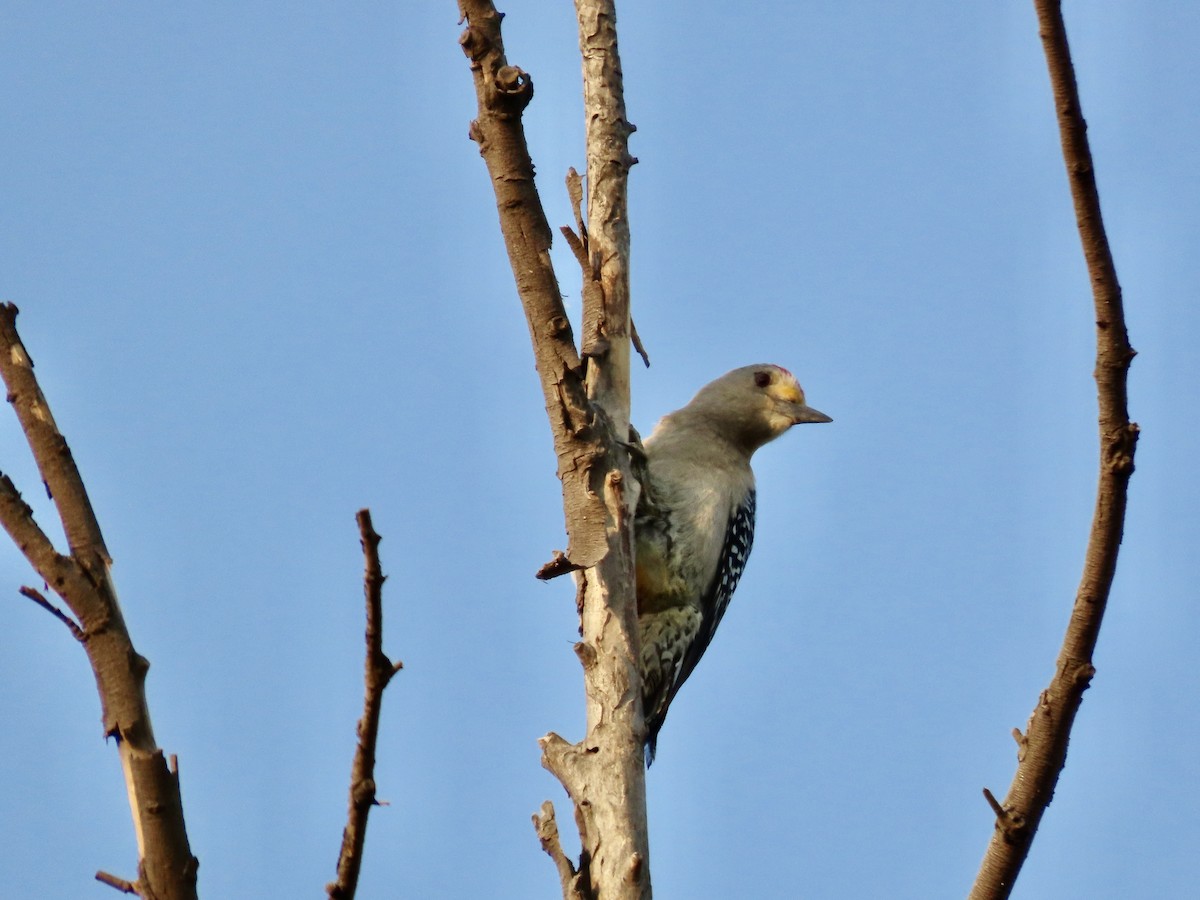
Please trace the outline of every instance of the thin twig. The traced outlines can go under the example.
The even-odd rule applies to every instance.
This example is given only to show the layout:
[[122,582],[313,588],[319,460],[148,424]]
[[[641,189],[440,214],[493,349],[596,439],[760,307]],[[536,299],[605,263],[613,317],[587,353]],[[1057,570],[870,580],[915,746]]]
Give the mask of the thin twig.
[[985,787],[982,792],[986,801],[993,811],[998,820],[1007,820],[1008,816],[1007,811],[1003,808],[989,789]]
[[[7,475],[0,477],[0,524],[46,584],[55,586],[55,591],[65,598],[91,598],[96,592],[95,586],[84,574],[72,558],[60,555],[49,538],[34,519],[32,511]],[[80,611],[87,612],[86,604],[74,605],[67,599],[69,608],[87,625]]]
[[114,888],[119,891],[126,894],[138,894],[138,887],[134,883],[104,871],[100,871],[95,874],[95,880]]
[[364,590],[366,606],[364,711],[357,725],[358,740],[353,761],[350,782],[348,815],[337,867],[337,880],[325,886],[330,900],[349,900],[354,897],[361,868],[369,813],[372,807],[380,804],[375,795],[374,766],[383,694],[392,677],[404,667],[400,661],[392,662],[382,651],[383,630],[382,587],[386,577],[382,572],[378,549],[381,537],[374,531],[369,510],[364,509],[356,513],[364,556]]
[[632,343],[634,348],[642,360],[646,368],[651,367],[650,359],[638,332],[632,316],[630,317],[630,334]]
[[32,600],[62,622],[68,629],[76,640],[82,642],[86,639],[86,635],[79,625],[59,608],[46,599],[40,592],[30,586],[22,586],[19,590],[20,594]]
[[1042,692],[1023,736],[1017,731],[1019,763],[972,890],[970,900],[997,900],[1009,897],[1065,763],[1069,735],[1083,696],[1095,672],[1092,659],[1116,567],[1138,432],[1127,413],[1127,372],[1134,353],[1128,341],[1120,287],[1103,223],[1089,145],[1059,0],[1034,0],[1055,102],[1063,152],[1081,240],[1093,289],[1097,346],[1095,376],[1098,387],[1100,458],[1098,491],[1082,576],[1051,684]]
[[611,344],[606,334],[605,311],[605,300],[601,278],[601,263],[599,257],[592,254],[589,234],[582,209],[583,191],[582,176],[571,166],[566,177],[566,186],[576,224],[574,230],[569,226],[560,226],[560,230],[567,242],[581,270],[581,299],[582,317],[581,330],[582,336],[580,353],[585,358],[602,358],[610,351]]

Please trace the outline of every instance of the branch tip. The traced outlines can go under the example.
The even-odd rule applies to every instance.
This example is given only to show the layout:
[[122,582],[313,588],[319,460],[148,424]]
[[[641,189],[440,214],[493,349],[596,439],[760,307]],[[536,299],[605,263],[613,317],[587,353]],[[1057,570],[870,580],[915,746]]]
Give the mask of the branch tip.
[[630,337],[635,350],[642,360],[646,368],[650,368],[650,359],[641,340],[632,316],[630,318]]
[[138,887],[133,883],[104,871],[98,871],[94,876],[96,880],[109,886],[123,893],[130,894],[138,894]]
[[49,601],[37,590],[28,586],[22,586],[19,590],[20,594],[30,599],[51,614],[66,626],[74,638],[81,643],[86,642],[86,635],[82,628],[70,617],[59,608]]
[[546,800],[538,813],[533,814],[532,819],[542,849],[551,857],[559,874],[564,898],[576,896],[575,889],[577,871],[562,849],[553,804]]
[[554,752],[560,754],[567,748],[574,746],[554,732],[549,732],[537,740],[539,747],[546,753]]
[[580,571],[583,567],[573,562],[561,551],[554,550],[552,559],[543,565],[535,574],[536,579],[546,581],[551,580],[574,571]]
[[1007,822],[1009,818],[1009,814],[997,800],[990,790],[985,787],[983,793],[985,799],[1000,822]]
[[337,866],[337,880],[326,885],[327,897],[333,900],[354,897],[362,863],[368,819],[371,807],[388,804],[375,796],[374,768],[383,694],[393,676],[403,668],[403,662],[391,660],[382,650],[383,626],[382,589],[384,581],[378,550],[382,537],[374,530],[369,509],[363,508],[356,514],[364,560],[363,580],[366,612],[363,713],[356,725],[357,740],[350,779],[348,811]]

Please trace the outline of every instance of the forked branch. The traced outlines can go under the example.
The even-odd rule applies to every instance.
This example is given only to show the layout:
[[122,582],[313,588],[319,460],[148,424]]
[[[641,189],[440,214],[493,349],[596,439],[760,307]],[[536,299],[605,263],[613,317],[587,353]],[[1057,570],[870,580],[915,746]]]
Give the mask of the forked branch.
[[0,477],[0,523],[47,585],[62,599],[74,620],[31,588],[21,592],[63,620],[83,645],[96,678],[105,737],[113,737],[120,753],[138,845],[138,878],[132,882],[101,872],[96,878],[122,890],[157,900],[195,900],[198,862],[191,854],[186,832],[177,771],[156,744],[144,690],[148,661],[136,652],[122,616],[110,570],[111,561],[94,511],[66,440],[60,432],[33,371],[33,364],[16,330],[17,307],[0,303],[0,373],[46,488],[55,503],[69,546],[69,555],[60,554],[34,520],[32,512],[8,477]]
[[639,490],[625,445],[629,432],[629,359],[628,228],[625,188],[631,159],[626,148],[631,127],[624,117],[613,3],[581,0],[576,4],[584,62],[586,119],[588,123],[588,216],[574,248],[584,271],[585,295],[583,353],[577,350],[549,257],[551,234],[536,189],[521,116],[533,93],[533,78],[505,58],[499,15],[490,0],[458,0],[467,28],[459,41],[470,61],[479,108],[470,130],[491,175],[501,227],[528,324],[559,464],[569,545],[566,553],[542,569],[543,578],[576,571],[582,639],[576,650],[584,663],[588,734],[575,746],[552,734],[542,739],[544,765],[558,777],[575,804],[582,845],[579,867],[565,867],[543,827],[538,832],[563,876],[564,896],[594,896],[623,900],[650,896],[642,738],[631,524]]
[[1062,147],[1082,244],[1093,289],[1097,345],[1095,375],[1098,388],[1100,455],[1098,491],[1082,576],[1052,681],[1040,695],[1024,735],[1018,733],[1018,768],[1002,805],[987,793],[994,810],[998,806],[995,828],[970,897],[977,900],[1009,897],[1065,763],[1069,734],[1084,694],[1095,672],[1092,659],[1113,579],[1123,530],[1127,496],[1139,427],[1129,421],[1127,409],[1127,371],[1135,354],[1128,341],[1120,287],[1102,219],[1092,160],[1059,0],[1034,0],[1054,97]]

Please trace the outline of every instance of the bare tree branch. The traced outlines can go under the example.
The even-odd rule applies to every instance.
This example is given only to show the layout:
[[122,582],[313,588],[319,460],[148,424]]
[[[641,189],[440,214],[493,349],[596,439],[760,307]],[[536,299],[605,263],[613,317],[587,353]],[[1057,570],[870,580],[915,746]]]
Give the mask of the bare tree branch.
[[1069,734],[1084,694],[1095,672],[1092,659],[1117,563],[1138,432],[1127,413],[1127,371],[1135,353],[1128,341],[1120,287],[1102,219],[1094,170],[1059,0],[1035,0],[1040,32],[1052,84],[1063,151],[1083,248],[1092,284],[1097,331],[1096,379],[1098,387],[1100,458],[1098,491],[1082,577],[1051,683],[1041,694],[1024,735],[1014,731],[1018,744],[1018,770],[998,814],[995,829],[970,896],[971,900],[1009,897],[1065,763]]
[[112,887],[122,893],[129,894],[138,894],[139,890],[137,885],[119,877],[103,871],[96,872],[95,880]]
[[529,327],[558,458],[570,544],[565,558],[542,567],[544,578],[574,570],[577,575],[582,640],[576,649],[583,663],[587,704],[587,736],[575,746],[554,735],[543,737],[543,764],[557,776],[573,799],[583,847],[575,881],[582,896],[641,898],[650,896],[642,740],[645,728],[641,710],[631,529],[638,491],[626,446],[629,429],[629,360],[628,227],[624,185],[630,164],[626,141],[632,128],[625,120],[612,3],[577,4],[585,74],[585,99],[588,128],[589,219],[572,244],[584,273],[583,357],[577,354],[548,254],[551,236],[535,187],[520,115],[534,92],[531,76],[506,61],[500,30],[500,17],[491,1],[458,0],[468,26],[460,42],[471,63],[478,102],[478,117],[471,127],[492,180],[503,233]]
[[562,482],[569,544],[566,556],[582,569],[594,565],[607,551],[604,504],[596,488],[603,477],[596,469],[596,461],[605,454],[605,422],[599,421],[586,393],[583,368],[549,254],[552,237],[534,182],[534,172],[520,116],[534,94],[531,76],[506,61],[500,25],[501,17],[490,0],[460,0],[459,9],[468,24],[459,42],[470,61],[478,102],[478,116],[470,125],[469,136],[477,142],[492,181],[503,234],[527,322],[558,459],[558,474]]
[[532,819],[542,847],[554,862],[559,873],[564,900],[585,900],[591,891],[581,886],[580,875],[567,857],[561,846],[554,807],[550,801],[545,801],[542,805],[540,812],[533,815]]
[[379,805],[375,792],[374,767],[383,693],[395,674],[403,668],[403,663],[389,659],[382,650],[383,628],[382,587],[386,577],[382,572],[378,549],[381,537],[374,531],[369,510],[363,508],[356,515],[365,562],[364,583],[366,607],[364,711],[357,725],[358,740],[352,766],[347,824],[344,831],[337,869],[337,880],[325,886],[330,900],[351,900],[355,895],[362,862],[369,813],[372,807]]
[[0,473],[0,519],[14,542],[39,573],[43,568],[53,570],[58,563],[58,555],[51,541],[33,518],[33,512],[8,476]]
[[[33,566],[75,616],[97,682],[105,737],[115,738],[121,757],[138,844],[140,876],[131,886],[141,896],[158,900],[195,900],[198,861],[190,853],[176,772],[169,770],[162,752],[156,745],[143,685],[150,663],[135,650],[124,622],[110,573],[111,561],[84,485],[64,436],[60,433],[33,372],[33,364],[16,331],[17,307],[0,303],[0,371],[43,480],[56,505],[72,555],[61,556],[33,520],[31,512],[7,477],[0,481],[0,522]],[[114,884],[115,875],[100,878]]]
[[58,607],[49,601],[38,591],[32,587],[22,586],[19,590],[20,594],[32,600],[64,624],[75,639],[81,642],[86,641],[86,636],[76,622],[67,615]]
[[630,328],[629,266],[630,242],[627,191],[629,168],[638,161],[628,153],[628,137],[637,129],[627,120],[623,95],[623,76],[618,52],[615,3],[611,0],[575,0],[583,71],[587,165],[587,239],[594,269],[598,269],[601,291],[592,297],[603,304],[597,311],[584,310],[584,323],[592,322],[593,335],[585,323],[584,354],[590,342],[600,343],[607,351],[607,364],[589,369],[588,380],[590,395],[601,399],[613,418],[613,424],[618,435],[628,434]]
[[3,369],[12,404],[31,448],[47,491],[56,504],[72,556],[98,573],[104,572],[111,561],[87,493],[66,441],[59,431],[47,402],[33,374],[33,364],[16,334],[15,321],[18,310],[13,304],[4,304],[0,316],[0,326],[4,335],[4,347],[8,352]]
[[[645,771],[642,751],[645,728],[642,710],[633,557],[633,514],[639,490],[627,453],[622,453],[603,484],[610,538],[609,553],[594,567],[578,577],[583,642],[577,647],[586,679],[588,735],[579,746],[543,738],[543,765],[556,775],[574,801],[593,889],[602,897],[642,898],[650,896],[649,847],[645,811]],[[576,0],[586,122],[587,190],[586,229],[581,228],[584,287],[583,354],[589,361],[587,384],[589,397],[609,414],[616,435],[629,436],[630,364],[629,230],[627,188],[629,169],[636,161],[628,152],[628,136],[635,130],[626,117],[616,29],[616,12],[613,0]],[[567,181],[575,208],[580,200],[579,184],[573,175]],[[596,793],[596,784],[605,784],[605,793]],[[576,209],[577,223],[585,220]]]

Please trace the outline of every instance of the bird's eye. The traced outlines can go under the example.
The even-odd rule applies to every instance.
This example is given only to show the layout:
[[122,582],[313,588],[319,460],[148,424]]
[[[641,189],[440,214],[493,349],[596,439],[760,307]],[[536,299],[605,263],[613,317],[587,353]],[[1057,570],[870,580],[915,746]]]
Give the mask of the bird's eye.
[[761,388],[765,388],[772,383],[772,379],[770,373],[763,371],[759,371],[754,374],[755,385]]

